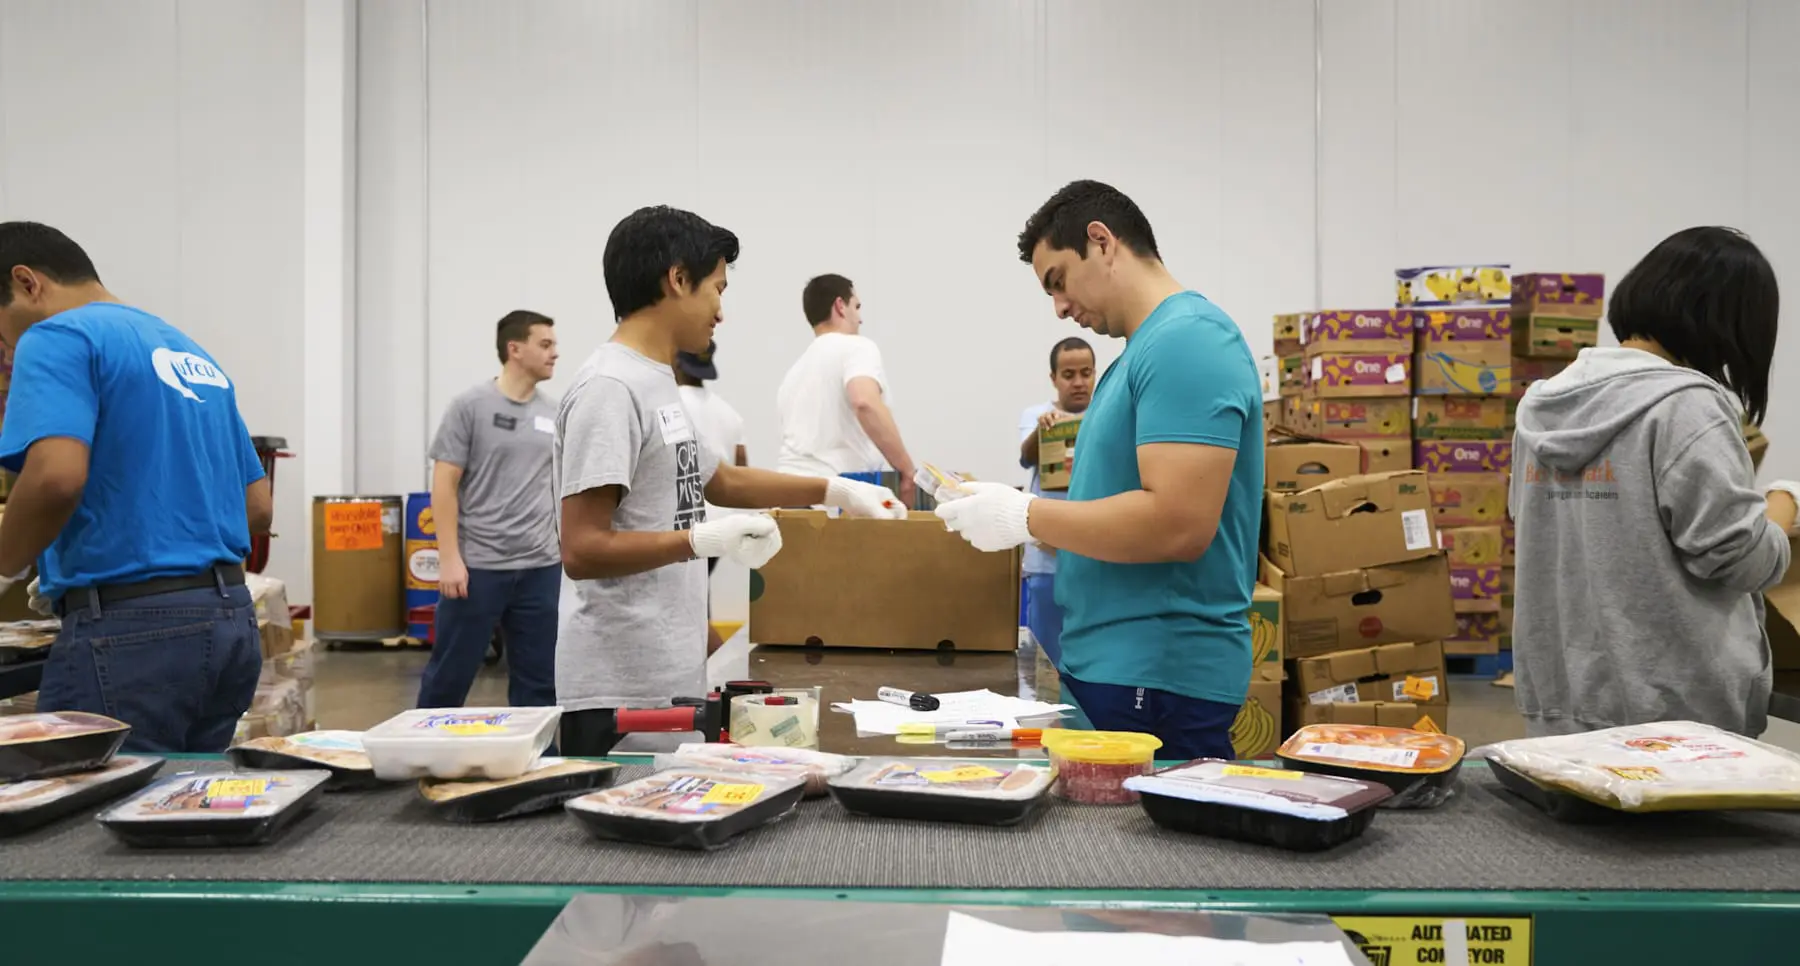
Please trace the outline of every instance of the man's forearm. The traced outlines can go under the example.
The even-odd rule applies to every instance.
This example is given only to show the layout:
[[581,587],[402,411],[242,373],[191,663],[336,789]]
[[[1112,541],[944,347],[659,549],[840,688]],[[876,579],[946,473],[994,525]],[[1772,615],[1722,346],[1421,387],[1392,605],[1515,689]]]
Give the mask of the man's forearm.
[[720,466],[706,490],[707,500],[721,507],[752,509],[813,506],[825,502],[828,479],[792,475],[754,468]]
[[695,558],[688,531],[645,532],[598,530],[589,532],[563,532],[562,537],[562,553],[564,570],[571,579],[582,580],[617,578],[651,571]]
[[4,515],[0,517],[0,576],[13,577],[30,567],[53,542],[80,504],[81,492],[63,493],[38,485],[27,468],[27,474],[21,476],[8,498]]
[[884,401],[877,400],[866,405],[857,406],[855,412],[860,426],[894,470],[904,478],[910,478],[917,469],[906,449],[896,422]]
[[431,494],[433,518],[436,530],[438,550],[441,558],[461,560],[459,534],[460,505],[458,491],[453,487],[434,486]]
[[1158,511],[1155,497],[1148,491],[1136,490],[1093,501],[1035,500],[1030,503],[1029,530],[1035,539],[1070,553],[1111,563],[1132,564],[1190,561],[1204,554],[1216,531],[1216,523],[1203,534],[1192,534],[1170,526],[1164,514]]

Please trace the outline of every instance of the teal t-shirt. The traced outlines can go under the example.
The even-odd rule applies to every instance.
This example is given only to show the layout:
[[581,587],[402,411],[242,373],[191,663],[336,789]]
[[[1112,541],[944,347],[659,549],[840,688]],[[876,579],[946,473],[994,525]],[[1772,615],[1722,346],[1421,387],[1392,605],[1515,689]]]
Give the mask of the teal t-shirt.
[[1059,552],[1056,597],[1065,612],[1062,639],[1064,671],[1082,682],[1157,689],[1220,703],[1240,704],[1246,699],[1252,652],[1248,615],[1255,580],[1263,478],[1263,437],[1260,377],[1239,327],[1217,306],[1194,292],[1181,292],[1163,301],[1134,333],[1120,357],[1102,376],[1082,424],[1068,499],[1087,502],[1141,489],[1136,447],[1156,443],[1192,443],[1238,451],[1216,537],[1199,560],[1125,566]]

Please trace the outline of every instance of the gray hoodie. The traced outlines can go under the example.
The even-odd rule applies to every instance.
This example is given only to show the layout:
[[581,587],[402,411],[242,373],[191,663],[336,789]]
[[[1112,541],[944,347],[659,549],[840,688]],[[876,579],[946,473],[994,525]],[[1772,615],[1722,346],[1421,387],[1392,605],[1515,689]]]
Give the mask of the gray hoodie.
[[1586,348],[1566,371],[1532,386],[1518,406],[1510,505],[1516,531],[1514,655],[1518,704],[1532,736],[1669,720],[1696,720],[1755,738],[1764,731],[1772,679],[1761,592],[1780,581],[1789,565],[1789,540],[1768,520],[1741,432],[1741,410],[1732,396],[1707,377],[1638,349]]

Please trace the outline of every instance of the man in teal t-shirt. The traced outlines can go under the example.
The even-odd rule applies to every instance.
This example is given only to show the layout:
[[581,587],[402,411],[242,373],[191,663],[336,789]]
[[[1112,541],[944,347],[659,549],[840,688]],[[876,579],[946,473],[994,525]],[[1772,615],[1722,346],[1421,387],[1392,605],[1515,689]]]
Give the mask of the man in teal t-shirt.
[[970,484],[971,495],[941,503],[937,513],[980,550],[1005,550],[1035,539],[1059,548],[1056,601],[1065,609],[1062,639],[1064,685],[1098,729],[1146,732],[1163,740],[1163,758],[1233,757],[1229,728],[1245,697],[1251,671],[1251,644],[1247,616],[1254,585],[1263,469],[1260,378],[1238,326],[1218,306],[1181,286],[1163,266],[1146,216],[1126,195],[1104,184],[1082,180],[1064,187],[1029,219],[1018,248],[1054,301],[1057,313],[1101,335],[1127,338],[1126,350],[1101,378],[1083,424],[1068,501],[1045,501],[998,484]]

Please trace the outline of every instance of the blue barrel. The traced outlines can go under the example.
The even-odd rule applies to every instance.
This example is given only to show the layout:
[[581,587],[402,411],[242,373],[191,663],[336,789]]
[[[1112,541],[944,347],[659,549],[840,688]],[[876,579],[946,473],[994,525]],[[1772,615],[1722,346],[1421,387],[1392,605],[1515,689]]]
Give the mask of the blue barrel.
[[433,517],[430,492],[414,492],[407,497],[404,535],[405,603],[408,613],[408,636],[420,641],[432,641],[433,626],[431,620],[414,620],[413,614],[417,608],[434,608],[439,600],[439,561],[435,522]]

